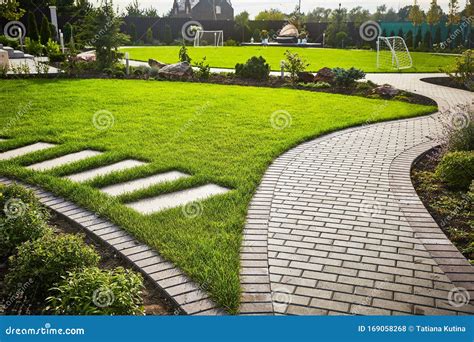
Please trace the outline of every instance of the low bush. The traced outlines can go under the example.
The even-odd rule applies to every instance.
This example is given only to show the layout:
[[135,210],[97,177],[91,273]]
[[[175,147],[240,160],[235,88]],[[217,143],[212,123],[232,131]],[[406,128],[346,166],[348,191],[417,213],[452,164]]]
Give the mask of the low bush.
[[472,50],[469,49],[462,53],[460,57],[456,58],[456,61],[454,65],[445,69],[451,79],[452,79],[457,83],[464,86],[469,90],[474,91],[474,56]]
[[332,85],[326,82],[317,82],[315,83],[298,83],[298,85],[305,88],[316,89],[324,89],[332,87],[330,86]]
[[25,40],[25,49],[27,53],[32,55],[35,56],[42,56],[45,48],[44,45],[41,44],[41,42],[33,40],[28,37],[26,37]]
[[224,46],[238,46],[238,44],[235,40],[231,39],[229,39],[224,42]]
[[21,186],[17,185],[11,185],[9,186],[0,188],[0,208],[2,209],[0,213],[0,257],[4,258],[14,253],[17,247],[26,241],[39,238],[46,234],[49,229],[46,222],[49,218],[49,213],[39,202],[32,191],[28,190]]
[[459,151],[457,152],[452,152],[446,153],[439,164],[436,169],[436,175],[446,184],[452,189],[461,190],[468,190],[473,180],[474,170],[474,151]]
[[454,109],[454,111],[450,111],[446,113],[446,117],[443,121],[444,125],[444,145],[447,151],[470,151],[474,150],[474,109],[468,105],[464,106],[459,106]]
[[61,315],[143,315],[144,311],[142,299],[143,280],[140,275],[132,271],[126,270],[120,267],[113,270],[101,270],[96,267],[70,272],[57,287],[50,289],[51,296],[47,299],[48,306],[46,310],[52,314]]
[[348,69],[340,68],[336,68],[332,69],[335,75],[335,84],[342,87],[349,87],[354,85],[357,80],[362,79],[365,77],[365,73],[361,70],[352,67],[352,68]]
[[236,64],[235,71],[237,77],[248,79],[265,80],[269,78],[270,70],[270,66],[263,57],[256,57],[254,56],[248,60],[245,64],[239,64],[241,63]]
[[28,241],[19,246],[16,255],[9,258],[9,270],[5,278],[5,286],[7,293],[16,293],[19,285],[30,283],[28,288],[17,302],[37,308],[43,307],[44,302],[48,295],[48,290],[60,282],[67,273],[89,267],[97,266],[99,261],[99,256],[94,249],[86,245],[81,236],[68,234],[64,235],[47,234],[41,238],[33,241]]
[[210,71],[211,69],[208,63],[206,63],[206,57],[202,57],[204,58],[199,62],[195,63],[195,68],[196,66],[198,70],[194,72],[195,77],[199,79],[204,79],[206,80],[210,78],[211,71],[210,73]]
[[191,59],[192,60],[188,53],[188,51],[186,45],[185,46],[184,42],[179,51],[179,61],[182,62],[186,62],[191,63]]
[[283,64],[285,71],[288,72],[293,83],[295,83],[298,81],[299,77],[298,75],[306,70],[306,69],[309,65],[307,62],[296,53],[293,53],[287,50],[285,54],[286,59]]
[[19,46],[18,40],[14,39],[12,39],[4,35],[0,35],[0,44],[11,47],[15,49],[17,49]]

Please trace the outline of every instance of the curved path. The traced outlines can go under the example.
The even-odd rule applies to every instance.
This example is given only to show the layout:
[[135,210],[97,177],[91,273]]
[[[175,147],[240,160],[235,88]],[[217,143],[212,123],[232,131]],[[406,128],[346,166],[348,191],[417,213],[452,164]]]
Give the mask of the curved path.
[[[474,269],[447,239],[422,204],[411,185],[410,168],[414,159],[437,144],[436,139],[442,130],[437,114],[429,116],[369,125],[337,132],[303,144],[279,157],[267,171],[249,209],[241,256],[242,314],[310,314],[315,315],[338,314],[385,315],[396,314],[451,314],[474,313],[473,303],[459,303],[448,300],[469,301],[465,288],[474,299]],[[398,88],[420,93],[437,100],[441,112],[460,104],[473,103],[473,94],[468,92],[420,82],[421,74],[373,74],[366,77],[379,84],[388,83]]]

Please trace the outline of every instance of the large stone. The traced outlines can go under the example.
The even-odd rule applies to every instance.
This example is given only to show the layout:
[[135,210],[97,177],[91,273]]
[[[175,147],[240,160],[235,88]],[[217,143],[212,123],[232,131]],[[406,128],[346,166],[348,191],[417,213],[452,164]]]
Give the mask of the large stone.
[[161,69],[167,65],[166,63],[163,63],[154,59],[149,59],[148,62],[149,66],[153,68]]
[[76,182],[83,182],[88,181],[97,177],[107,175],[114,172],[127,170],[133,168],[141,166],[146,165],[146,163],[140,161],[134,160],[124,160],[119,162],[105,166],[89,170],[63,177]]
[[312,73],[308,72],[299,72],[298,75],[298,80],[301,82],[307,83],[311,83],[313,82],[315,77]]
[[191,65],[187,62],[181,62],[175,64],[167,65],[160,69],[159,74],[161,76],[172,78],[181,78],[191,76],[193,72]]
[[329,68],[325,67],[319,70],[314,78],[314,82],[322,82],[333,83],[335,78],[335,76],[334,72]]
[[45,171],[76,162],[89,158],[97,156],[101,154],[101,152],[90,150],[85,150],[78,152],[69,154],[56,158],[48,160],[28,166],[27,168],[31,170],[40,171]]
[[391,98],[399,94],[400,91],[392,86],[388,84],[384,84],[384,85],[379,86],[374,89],[373,88],[373,93],[376,94],[380,95],[382,97],[387,98]]
[[0,160],[7,160],[23,156],[24,155],[31,153],[36,152],[50,148],[54,147],[55,145],[49,143],[40,142],[29,145],[10,150],[0,154]]

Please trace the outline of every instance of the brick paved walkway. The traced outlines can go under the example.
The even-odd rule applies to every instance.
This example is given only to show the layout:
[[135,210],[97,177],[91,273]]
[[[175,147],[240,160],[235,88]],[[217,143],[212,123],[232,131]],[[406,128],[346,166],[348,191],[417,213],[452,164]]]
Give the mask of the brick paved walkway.
[[[252,202],[247,219],[241,256],[242,314],[312,314],[316,315],[341,314],[395,315],[400,314],[445,314],[474,313],[473,303],[456,307],[449,304],[448,298],[458,299],[465,293],[454,293],[452,289],[462,287],[474,293],[474,269],[449,242],[418,199],[411,184],[409,174],[411,163],[417,156],[434,146],[441,127],[435,115],[425,117],[375,124],[334,133],[301,145],[278,158],[268,170]],[[441,111],[453,106],[472,102],[472,93],[433,85],[418,80],[427,75],[391,74],[372,74],[367,77],[379,84],[386,83],[431,97],[437,101]]]

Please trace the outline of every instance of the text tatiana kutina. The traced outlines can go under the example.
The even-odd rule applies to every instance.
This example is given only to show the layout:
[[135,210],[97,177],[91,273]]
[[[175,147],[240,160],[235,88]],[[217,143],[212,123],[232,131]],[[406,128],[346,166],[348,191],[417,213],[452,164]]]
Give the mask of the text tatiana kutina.
[[418,325],[415,327],[417,332],[466,332],[466,327],[462,326],[420,326]]

